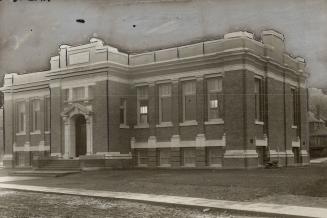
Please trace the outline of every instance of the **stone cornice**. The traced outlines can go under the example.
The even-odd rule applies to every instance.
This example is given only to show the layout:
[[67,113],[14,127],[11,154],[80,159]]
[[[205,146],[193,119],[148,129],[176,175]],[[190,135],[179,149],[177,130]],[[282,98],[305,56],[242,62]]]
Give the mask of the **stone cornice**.
[[[127,54],[119,52],[118,49],[104,45],[102,40],[96,39],[91,39],[90,44],[78,46],[62,46],[58,56],[51,58],[53,67],[50,71],[40,72],[42,76],[49,80],[33,82],[38,73],[28,76],[29,74],[8,76],[8,82],[0,91],[15,90],[22,90],[25,88],[34,88],[48,83],[49,87],[54,81],[70,77],[102,73],[106,73],[111,76],[120,77],[129,81],[135,79],[157,76],[159,74],[165,75],[173,73],[201,70],[208,68],[220,68],[242,63],[251,63],[259,69],[270,69],[271,72],[285,75],[285,77],[295,80],[305,80],[309,75],[305,70],[305,62],[303,58],[299,57],[294,58],[285,52],[283,43],[284,41],[283,35],[272,30],[268,30],[263,32],[262,36],[263,42],[256,41],[251,33],[245,32],[238,32],[231,34],[226,34],[225,39],[202,42],[173,48],[137,54]],[[73,63],[69,63],[70,55],[81,54],[79,61],[75,55]],[[15,85],[15,79],[20,80],[19,85]],[[269,39],[275,37],[276,42]]]
[[[136,66],[121,65],[109,62],[103,62],[95,64],[71,67],[57,70],[49,71],[47,76],[51,85],[51,80],[61,79],[81,75],[87,75],[108,72],[110,74],[114,72],[126,77],[131,80],[141,77],[143,78],[150,77],[160,74],[164,77],[168,72],[171,73],[184,72],[198,70],[200,71],[209,68],[219,68],[220,72],[224,72],[231,64],[228,62],[237,62],[238,64],[252,62],[264,69],[265,66],[269,66],[275,69],[271,72],[278,72],[290,78],[299,77],[304,80],[306,77],[298,72],[288,67],[274,61],[258,55],[249,49],[238,49],[232,51],[222,52],[187,58],[179,59],[157,63],[154,63]],[[19,85],[15,85],[11,87],[4,87],[1,91],[10,90],[22,90],[30,88],[43,88],[49,84],[48,80],[43,82],[29,83]]]

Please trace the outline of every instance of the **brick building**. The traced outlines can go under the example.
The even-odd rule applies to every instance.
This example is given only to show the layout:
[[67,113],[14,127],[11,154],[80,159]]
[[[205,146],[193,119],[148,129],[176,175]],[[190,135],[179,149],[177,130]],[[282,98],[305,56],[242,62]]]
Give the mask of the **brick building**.
[[73,160],[83,167],[197,167],[250,168],[262,166],[267,160],[278,159],[283,166],[308,163],[308,144],[307,100],[305,62],[301,57],[294,58],[285,52],[284,35],[271,30],[261,32],[261,40],[256,40],[253,34],[246,32],[237,32],[225,34],[223,39],[137,54],[126,54],[112,47],[104,45],[100,39],[92,38],[89,44],[77,46],[60,45],[59,56],[51,57],[51,70],[21,75],[15,74],[6,74],[4,85],[1,90],[4,94],[5,132],[5,146],[4,165],[8,167],[28,167],[34,164],[38,166],[54,161]]

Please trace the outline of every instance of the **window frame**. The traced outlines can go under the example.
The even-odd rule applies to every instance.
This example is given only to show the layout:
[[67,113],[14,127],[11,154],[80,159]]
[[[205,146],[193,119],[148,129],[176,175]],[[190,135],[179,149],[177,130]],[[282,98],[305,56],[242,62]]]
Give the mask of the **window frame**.
[[[26,102],[25,100],[21,100],[16,102],[16,117],[17,115],[16,122],[17,127],[16,130],[16,134],[22,134],[20,135],[26,134]],[[22,105],[23,110],[20,110],[20,105]],[[23,118],[21,121],[21,114],[23,114]],[[22,127],[21,125],[22,123]]]
[[[254,79],[254,114],[255,122],[264,122],[264,83],[264,79],[263,77],[255,76]],[[258,89],[256,92],[257,82],[256,84],[257,80],[259,83]]]
[[[189,79],[187,80],[183,80],[182,83],[182,113],[183,123],[192,122],[196,122],[197,116],[196,118],[197,109],[196,105],[197,97],[197,90],[196,84],[197,86],[197,81],[194,79]],[[186,97],[188,96],[194,96],[195,100],[195,107],[194,105],[195,111],[195,115],[194,119],[186,120]],[[194,90],[190,91],[191,92],[185,92],[185,87],[187,83],[193,83],[194,85]]]
[[[169,82],[164,83],[158,84],[158,99],[159,111],[158,109],[159,117],[159,124],[162,124],[167,123],[167,124],[172,122],[172,115],[171,117],[172,109],[172,84]],[[166,121],[163,121],[163,107],[162,100],[164,99],[170,99],[171,103],[169,111],[170,116],[170,120]],[[166,86],[167,88],[168,86],[168,93],[163,93],[162,88]]]
[[[78,87],[73,87],[72,90],[72,98],[71,96],[72,101],[82,101],[86,99],[87,94],[86,92],[88,91],[86,87],[84,86],[80,86]],[[79,95],[78,91],[75,90],[83,90],[83,96],[77,96]]]
[[125,98],[120,98],[120,118],[121,118],[121,110],[123,110],[123,122],[121,122],[121,119],[120,120],[120,125],[127,125],[127,109],[126,111],[127,105],[127,99]]
[[292,110],[291,109],[292,117],[292,127],[298,127],[300,123],[300,119],[299,115],[300,113],[299,96],[299,92],[298,87],[292,86],[291,89],[291,96],[292,102],[291,106]]
[[[31,129],[31,133],[36,133],[41,131],[40,121],[41,105],[41,99],[39,98],[34,98],[30,100],[31,104],[31,121],[33,122],[30,122]],[[37,105],[36,106],[36,101],[39,104]],[[35,109],[38,108],[38,110]]]
[[[207,90],[207,121],[214,121],[223,120],[224,108],[223,84],[223,76],[216,76],[214,77],[210,77],[206,79],[206,83],[207,87],[206,92]],[[216,98],[217,99],[213,99],[217,101],[217,116],[216,118],[212,118],[211,115],[211,96],[215,96]],[[216,80],[218,81],[218,85],[217,89],[210,89],[209,84],[210,80]],[[221,95],[221,102],[219,99],[219,95]]]
[[[137,88],[137,125],[140,126],[148,126],[149,124],[149,96],[148,94],[149,90],[149,86],[147,85],[142,85],[144,86],[139,86],[135,87]],[[142,101],[146,101],[147,103],[146,102],[147,113],[141,113],[141,103]],[[141,122],[141,115],[146,115],[146,123]],[[141,90],[144,89],[143,92],[145,93],[141,93]]]
[[45,133],[49,133],[51,129],[51,100],[50,96],[45,96],[44,99],[44,115],[45,113],[44,120],[44,129]]

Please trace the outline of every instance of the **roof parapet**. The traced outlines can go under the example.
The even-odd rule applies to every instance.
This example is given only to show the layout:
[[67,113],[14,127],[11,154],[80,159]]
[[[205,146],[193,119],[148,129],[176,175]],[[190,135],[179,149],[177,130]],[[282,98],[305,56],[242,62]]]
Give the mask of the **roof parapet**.
[[298,62],[306,63],[304,58],[299,56],[295,58]]
[[246,31],[236,31],[238,32],[234,32],[228,33],[224,35],[224,39],[236,38],[241,37],[246,37],[252,39],[254,39],[254,34]]
[[19,74],[15,73],[8,73],[10,74],[5,74],[4,79],[4,87],[12,86],[14,83],[14,78]]
[[284,41],[285,39],[285,38],[283,34],[278,32],[278,31],[270,29],[271,30],[266,30],[262,31],[261,35],[263,36],[266,35],[272,35]]
[[64,45],[60,46],[59,56],[51,57],[50,61],[52,70],[85,64],[101,62],[109,62],[122,65],[138,66],[160,62],[172,61],[185,58],[190,58],[204,55],[236,50],[239,49],[245,49],[253,52],[269,61],[273,61],[287,67],[304,73],[305,69],[305,62],[303,58],[290,56],[285,50],[284,35],[274,30],[265,30],[261,32],[262,41],[255,40],[253,33],[245,31],[238,31],[225,34],[223,38],[214,40],[191,44],[159,50],[133,54],[121,53],[117,48],[106,45],[103,40],[94,37],[90,39],[90,43],[76,46]]

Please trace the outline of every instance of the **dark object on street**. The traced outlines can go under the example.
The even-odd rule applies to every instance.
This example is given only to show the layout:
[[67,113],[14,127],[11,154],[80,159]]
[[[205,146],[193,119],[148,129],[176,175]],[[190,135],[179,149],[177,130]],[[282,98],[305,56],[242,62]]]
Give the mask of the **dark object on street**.
[[85,20],[83,19],[76,19],[76,22],[83,23],[85,23]]
[[279,168],[278,161],[274,160],[276,161],[270,161],[265,164],[265,167],[266,169]]

